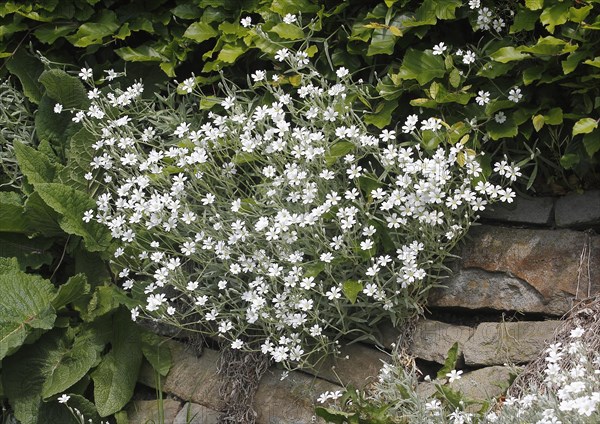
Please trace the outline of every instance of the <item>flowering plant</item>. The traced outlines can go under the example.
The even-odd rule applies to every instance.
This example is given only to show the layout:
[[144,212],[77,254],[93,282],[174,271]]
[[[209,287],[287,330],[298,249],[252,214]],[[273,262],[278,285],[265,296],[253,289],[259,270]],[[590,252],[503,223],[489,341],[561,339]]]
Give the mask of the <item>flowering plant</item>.
[[[91,106],[74,114],[94,139],[94,155],[87,178],[97,200],[97,209],[88,210],[83,218],[105,224],[122,244],[113,257],[123,284],[142,303],[131,311],[134,320],[142,313],[161,321],[222,338],[234,349],[261,350],[276,362],[305,366],[315,361],[312,355],[335,347],[338,337],[352,333],[372,334],[372,325],[386,317],[396,324],[420,311],[428,288],[443,268],[442,262],[489,201],[513,201],[512,189],[487,181],[475,152],[463,146],[469,136],[437,118],[422,119],[409,115],[399,135],[393,130],[371,131],[361,113],[360,100],[368,102],[368,86],[352,80],[346,68],[338,68],[336,82],[329,82],[310,66],[307,52],[280,49],[275,59],[290,66],[284,73],[258,70],[251,75],[252,88],[245,90],[223,81],[224,100],[201,95],[193,77],[177,86],[182,96],[172,93],[155,101],[142,98],[143,85],[89,91]],[[518,168],[504,161],[494,165],[494,175],[509,183],[520,175]],[[428,150],[420,147],[423,139],[436,140],[439,147]],[[93,84],[88,71],[79,75]]]

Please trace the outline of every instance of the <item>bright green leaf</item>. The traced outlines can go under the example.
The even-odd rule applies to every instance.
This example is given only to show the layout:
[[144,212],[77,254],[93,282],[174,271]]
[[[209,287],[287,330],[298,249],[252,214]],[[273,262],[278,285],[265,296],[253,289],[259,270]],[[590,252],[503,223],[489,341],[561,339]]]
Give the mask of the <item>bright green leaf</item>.
[[60,285],[57,293],[51,303],[54,308],[58,310],[66,306],[72,302],[89,293],[90,287],[87,281],[85,274],[78,274],[69,278],[66,283]]
[[365,122],[373,125],[380,129],[383,129],[391,123],[393,111],[398,107],[398,102],[388,101],[383,100],[377,107],[375,113],[371,114],[366,114],[364,117]]
[[575,123],[572,131],[572,135],[575,136],[581,134],[586,134],[590,133],[598,127],[598,121],[594,119],[590,118],[582,118]]
[[511,46],[503,47],[492,53],[490,57],[494,60],[501,63],[505,63],[513,61],[518,61],[529,58],[530,56]]
[[299,27],[297,25],[284,23],[278,23],[268,31],[273,32],[283,39],[292,40],[304,39],[305,37],[304,31]]
[[218,32],[212,26],[205,22],[194,22],[188,27],[183,35],[185,37],[193,40],[199,43],[208,40],[217,36]]
[[550,33],[554,33],[555,27],[563,24],[567,22],[568,14],[568,10],[572,2],[564,1],[556,3],[551,6],[544,8],[540,16],[540,20],[542,23]]
[[361,282],[354,280],[348,280],[343,283],[342,290],[347,299],[353,304],[356,302],[358,295],[363,289],[363,285]]
[[399,70],[398,77],[402,79],[416,79],[423,86],[435,78],[440,78],[444,76],[446,72],[442,57],[434,55],[432,51],[422,51],[411,49],[409,49],[405,55],[401,66]]
[[446,374],[449,373],[456,368],[456,364],[458,359],[458,350],[459,346],[458,342],[455,342],[448,351],[446,357],[444,364],[437,374],[437,379],[442,379],[446,378]]
[[525,0],[525,4],[528,9],[533,10],[538,10],[542,9],[544,4],[544,0]]
[[135,48],[129,47],[124,47],[114,50],[123,60],[130,62],[149,62],[156,61],[160,62],[168,60],[168,58],[164,56],[157,51],[152,47],[145,44]]
[[592,157],[600,150],[600,131],[594,131],[584,135],[583,142],[584,147],[589,156]]

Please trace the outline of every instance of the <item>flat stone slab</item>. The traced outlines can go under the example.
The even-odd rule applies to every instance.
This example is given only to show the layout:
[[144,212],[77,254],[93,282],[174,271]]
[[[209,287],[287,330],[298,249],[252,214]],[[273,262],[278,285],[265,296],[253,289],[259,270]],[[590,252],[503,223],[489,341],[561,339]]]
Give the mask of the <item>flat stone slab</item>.
[[[261,379],[258,390],[255,396],[253,406],[257,413],[257,424],[300,424],[311,423],[314,412],[314,405],[320,394],[326,391],[342,390],[341,386],[332,383],[301,372],[292,372],[286,373],[282,370],[270,369]],[[221,411],[221,400],[218,393],[220,377],[217,372],[217,363],[219,352],[209,349],[204,349],[202,355],[198,356],[191,350],[181,343],[170,341],[169,345],[171,352],[173,365],[166,378],[162,379],[161,388],[164,392],[174,395],[186,401],[206,407],[214,411]],[[156,388],[155,373],[150,366],[142,367],[139,381],[147,386]]]
[[553,224],[554,220],[554,207],[555,199],[550,197],[526,198],[528,197],[517,196],[514,202],[511,204],[498,203],[490,206],[480,213],[481,218],[495,221],[534,225],[541,225],[548,226]]
[[465,364],[470,366],[495,365],[508,363],[521,364],[534,360],[544,348],[546,342],[552,338],[555,330],[561,325],[561,321],[533,321],[505,322],[501,323],[489,322],[482,323],[477,326],[473,334],[463,345]]
[[219,412],[198,404],[187,402],[181,409],[172,424],[218,424],[219,422],[220,413]]
[[[451,306],[443,299],[446,292],[453,295],[452,305],[471,309],[478,308],[486,308],[508,310],[519,310],[523,312],[539,312],[551,315],[561,315],[569,311],[575,297],[582,298],[600,293],[600,237],[570,230],[521,229],[482,225],[471,228],[469,233],[470,239],[457,254],[462,257],[458,268],[463,272],[472,269],[482,270],[491,273],[500,273],[500,277],[489,274],[457,274],[443,281],[447,289],[433,289],[431,295],[432,306]],[[488,290],[491,295],[482,295]],[[508,276],[512,279],[501,278]],[[484,302],[487,297],[488,303]]]
[[419,358],[443,364],[446,358],[448,350],[452,347],[455,342],[459,342],[459,356],[462,352],[465,344],[474,334],[475,330],[469,327],[449,324],[433,320],[419,320],[416,325],[416,330],[413,336],[413,342],[410,346],[410,353]]
[[598,227],[600,224],[600,190],[592,190],[579,194],[575,193],[567,195],[558,199],[556,203],[555,216],[555,222],[558,227],[587,228]]
[[[161,422],[168,423],[173,423],[182,406],[181,402],[171,399],[163,399],[162,401],[156,400],[138,400],[129,404],[127,408],[128,421],[133,424],[136,423],[157,423]],[[161,418],[159,411],[159,402],[162,402],[163,411],[163,415]]]

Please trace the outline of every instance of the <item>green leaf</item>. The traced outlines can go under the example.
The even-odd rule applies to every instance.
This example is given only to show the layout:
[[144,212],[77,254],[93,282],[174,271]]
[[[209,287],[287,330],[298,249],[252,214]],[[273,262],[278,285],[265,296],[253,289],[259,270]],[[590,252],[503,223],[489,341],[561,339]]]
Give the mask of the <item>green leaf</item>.
[[542,9],[544,4],[544,0],[525,0],[525,4],[528,9],[533,10],[538,10]]
[[222,62],[229,63],[234,63],[240,55],[241,56],[247,49],[247,47],[239,45],[227,44],[220,50],[218,55],[217,60]]
[[85,376],[97,363],[104,345],[98,342],[92,330],[88,329],[83,331],[72,340],[65,337],[59,338],[53,349],[45,350],[45,358],[41,358],[44,362],[44,367],[40,371],[45,378],[41,394],[44,399],[64,392],[73,385]]
[[557,107],[557,108],[550,109],[544,116],[545,123],[549,125],[559,125],[563,123],[563,114],[562,109]]
[[491,58],[496,61],[501,63],[505,63],[513,61],[519,61],[531,57],[527,54],[525,54],[515,48],[511,46],[503,47],[497,50],[490,55]]
[[88,103],[87,92],[83,84],[78,78],[74,77],[59,69],[51,69],[42,73],[39,78],[39,82],[45,87],[47,95],[56,102],[60,103],[64,108],[73,108],[82,109],[86,108]]
[[[39,139],[48,143],[52,148],[48,149],[63,160],[66,147],[66,140],[73,129],[80,125],[72,121],[69,113],[64,112],[60,114],[56,114],[53,109],[56,102],[46,95],[44,95],[41,100],[35,118],[35,125],[36,133]],[[37,148],[41,151],[41,145]]]
[[68,36],[70,34],[77,28],[77,24],[62,24],[58,25],[54,23],[49,23],[41,26],[34,31],[34,34],[37,39],[43,43],[50,45],[56,42],[57,39]]
[[16,351],[25,341],[28,336],[35,330],[47,330],[51,329],[56,318],[56,313],[50,302],[54,295],[54,286],[48,281],[36,275],[25,274],[17,269],[0,275],[0,360]]
[[446,374],[449,373],[456,368],[456,364],[458,359],[458,342],[455,342],[448,351],[446,357],[444,364],[437,374],[437,378],[440,379],[446,378]]
[[540,20],[542,23],[550,33],[554,33],[555,28],[557,25],[561,25],[567,22],[568,16],[568,12],[571,2],[563,1],[565,2],[559,2],[549,7],[544,8],[540,16]]
[[352,412],[346,412],[332,408],[327,408],[319,406],[315,408],[315,412],[318,417],[325,419],[327,423],[340,424],[344,424],[356,422],[354,420],[350,421],[349,420],[356,417],[357,419],[357,414]]
[[35,186],[37,192],[47,205],[62,216],[59,223],[62,229],[69,234],[77,235],[83,238],[86,247],[90,252],[99,251],[104,251],[110,246],[111,236],[107,228],[96,222],[92,221],[88,223],[84,223],[82,219],[85,212],[90,209],[95,209],[95,201],[85,193],[57,183],[43,183]]
[[31,184],[49,182],[53,180],[56,172],[56,168],[50,161],[47,156],[32,147],[16,141],[14,144],[14,150],[16,158],[22,173],[26,176],[29,183]]
[[598,68],[600,68],[600,56],[598,56],[593,59],[594,60],[587,60],[583,62],[584,64],[592,66]]
[[582,118],[577,121],[574,125],[572,132],[572,136],[575,136],[579,134],[586,134],[590,133],[598,127],[598,121],[594,119],[590,118]]
[[99,13],[96,21],[86,22],[80,25],[76,33],[66,38],[76,47],[87,47],[96,44],[101,44],[104,42],[104,38],[111,36],[119,29],[120,25],[115,12],[109,9],[102,9]]
[[164,338],[154,333],[148,332],[142,332],[142,343],[141,347],[144,356],[156,372],[157,372],[162,376],[167,376],[172,364],[171,357],[171,352],[167,344],[167,339]]
[[364,116],[364,120],[367,124],[371,124],[375,126],[380,129],[383,129],[391,123],[393,111],[398,107],[398,102],[383,100],[376,108],[375,113],[366,115]]
[[60,216],[42,200],[38,193],[34,191],[34,192],[30,194],[25,204],[25,212],[32,235],[42,235],[48,237],[64,237],[64,232],[59,226]]
[[330,147],[329,152],[326,152],[325,159],[327,166],[333,165],[340,157],[344,156],[354,150],[356,146],[352,143],[347,141],[342,140],[335,143]]
[[43,65],[39,60],[29,55],[24,48],[20,48],[6,62],[6,67],[10,73],[16,76],[19,80],[23,89],[23,92],[31,102],[38,104],[42,97],[42,88],[38,81],[38,79],[43,70]]
[[297,25],[285,23],[278,23],[269,30],[269,32],[273,32],[283,39],[292,40],[304,39],[305,37],[304,31],[299,27]]
[[534,29],[539,17],[539,12],[530,10],[519,5],[515,16],[514,21],[510,28],[509,33],[512,34],[517,33],[523,31],[530,31],[534,30]]
[[363,289],[363,285],[361,282],[354,280],[347,280],[343,283],[342,290],[347,299],[353,304],[356,302],[358,295]]
[[320,8],[320,6],[308,0],[273,0],[270,7],[271,11],[275,12],[281,16],[284,16],[289,13],[294,14],[298,13],[300,11],[307,14],[317,12]]
[[596,131],[592,132],[584,135],[583,140],[583,144],[586,151],[591,158],[600,150],[600,132]]
[[372,56],[380,54],[393,55],[397,37],[390,29],[384,28],[378,28],[373,31],[370,43],[367,52],[367,56]]
[[492,140],[498,140],[502,138],[508,138],[515,137],[518,133],[518,127],[514,119],[511,114],[507,114],[507,118],[505,122],[501,124],[492,119],[486,126],[488,134]]
[[570,7],[569,10],[569,20],[573,22],[580,23],[584,21],[585,19],[589,14],[593,8],[593,6],[592,5],[588,5],[580,8]]
[[425,85],[433,79],[443,77],[446,71],[444,65],[444,61],[441,56],[433,55],[433,51],[420,51],[412,49],[409,49],[406,54],[399,70],[398,77],[402,79],[414,79],[418,81],[420,85]]
[[57,311],[83,296],[89,293],[90,287],[88,283],[85,274],[77,274],[77,275],[70,277],[65,284],[60,285],[58,292],[52,301],[52,305]]
[[566,75],[574,71],[582,60],[586,58],[588,53],[580,51],[576,51],[569,54],[566,59],[561,62],[562,68],[565,75]]
[[217,30],[207,23],[202,21],[193,23],[188,27],[183,35],[183,37],[194,40],[199,43],[210,39],[215,37],[219,34]]
[[563,168],[569,170],[567,169],[571,169],[575,166],[580,162],[580,158],[579,154],[575,153],[568,153],[563,155],[560,159],[560,163]]
[[35,270],[40,268],[44,265],[50,265],[53,261],[53,255],[47,250],[53,245],[53,240],[39,237],[35,238],[30,238],[26,235],[14,233],[5,233],[0,235],[0,257],[13,257],[17,259],[23,271],[28,270]]
[[161,62],[169,60],[167,57],[161,54],[152,47],[148,45],[144,44],[140,46],[135,48],[129,47],[123,47],[115,50],[115,54],[116,53],[124,60],[130,62]]
[[541,130],[545,123],[544,116],[540,114],[538,114],[532,117],[532,121],[535,131],[538,132]]
[[102,361],[91,375],[94,383],[94,398],[100,417],[106,417],[122,409],[129,401],[133,394],[142,361],[140,330],[131,321],[129,315],[126,311],[121,310],[113,315],[113,336],[111,342],[112,349],[103,359]]
[[91,299],[84,305],[84,309],[80,309],[79,305],[76,309],[80,310],[81,316],[84,321],[90,322],[117,309],[121,303],[119,298],[117,295],[117,289],[111,285],[97,287],[93,294]]
[[24,215],[24,205],[21,196],[15,192],[8,192],[0,191],[0,232],[8,232],[27,233],[29,230],[29,224]]
[[520,51],[531,53],[539,55],[555,55],[567,53],[571,52],[577,49],[577,46],[570,44],[563,40],[556,38],[552,36],[540,37],[535,45],[529,46],[520,47]]

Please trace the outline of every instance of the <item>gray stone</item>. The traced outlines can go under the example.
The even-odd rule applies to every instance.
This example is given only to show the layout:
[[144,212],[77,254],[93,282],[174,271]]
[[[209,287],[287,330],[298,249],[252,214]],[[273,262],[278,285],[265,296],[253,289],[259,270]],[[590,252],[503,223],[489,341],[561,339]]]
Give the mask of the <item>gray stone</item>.
[[[556,315],[560,315],[569,311],[575,298],[582,298],[600,293],[600,237],[569,230],[521,229],[482,225],[473,227],[469,233],[470,238],[463,248],[456,252],[462,259],[459,265],[461,269],[479,269],[491,272],[497,272],[516,278],[529,285],[532,289],[526,289],[515,281],[511,291],[515,304],[522,308],[522,312],[539,312]],[[468,290],[463,292],[458,306],[468,308],[473,302],[472,297],[480,297],[479,291]],[[522,303],[519,298],[528,291],[528,302],[536,307],[532,310],[528,310],[528,303]],[[546,308],[540,312],[533,291],[537,292]],[[442,282],[449,287],[456,283],[450,278]],[[504,303],[511,303],[507,297]],[[454,290],[455,294],[461,290]],[[503,286],[509,287],[510,283]]]
[[559,198],[556,203],[555,220],[557,227],[586,228],[600,225],[600,190],[591,190],[580,194],[575,193]]
[[443,364],[446,358],[448,351],[456,341],[459,343],[459,356],[462,352],[463,348],[467,342],[474,333],[474,329],[464,326],[458,326],[432,320],[420,320],[417,324],[415,332],[413,336],[413,342],[410,347],[411,354],[419,358]]
[[187,402],[181,409],[172,424],[218,424],[219,422],[220,413],[219,412],[198,404]]
[[[171,399],[165,399],[161,400],[140,400],[130,403],[127,408],[128,420],[129,424],[140,424],[164,422],[165,423],[173,423],[177,415],[181,408],[181,402]],[[162,402],[163,414],[162,418],[159,410],[159,402]]]
[[465,397],[477,401],[484,401],[500,395],[505,391],[508,386],[511,370],[510,368],[503,366],[492,366],[479,369],[463,374],[461,378],[449,384],[450,387],[455,390],[460,390]]
[[463,351],[466,364],[471,366],[476,365],[499,365],[507,363],[521,364],[534,360],[544,348],[546,342],[552,338],[554,332],[561,322],[557,321],[533,321],[505,322],[501,323],[489,322],[482,323],[477,326],[473,335],[463,344]]
[[322,379],[345,386],[350,384],[357,388],[361,388],[373,381],[376,380],[384,361],[389,363],[390,355],[377,349],[377,348],[359,343],[353,343],[342,347],[341,352],[338,358],[334,358],[330,355],[325,357],[318,365],[315,370],[307,370],[305,371],[317,376]]
[[479,214],[482,218],[495,221],[539,225],[550,225],[553,223],[554,203],[554,198],[548,197],[529,198],[518,196],[512,204],[498,203],[490,206]]
[[546,300],[534,287],[523,280],[503,272],[489,272],[479,269],[472,268],[457,271],[447,279],[442,281],[443,287],[436,287],[431,290],[428,299],[428,305],[434,307],[458,307],[470,309],[492,309],[502,311],[520,311],[532,313],[541,313],[553,315],[562,315],[570,304],[569,300],[557,296]]

